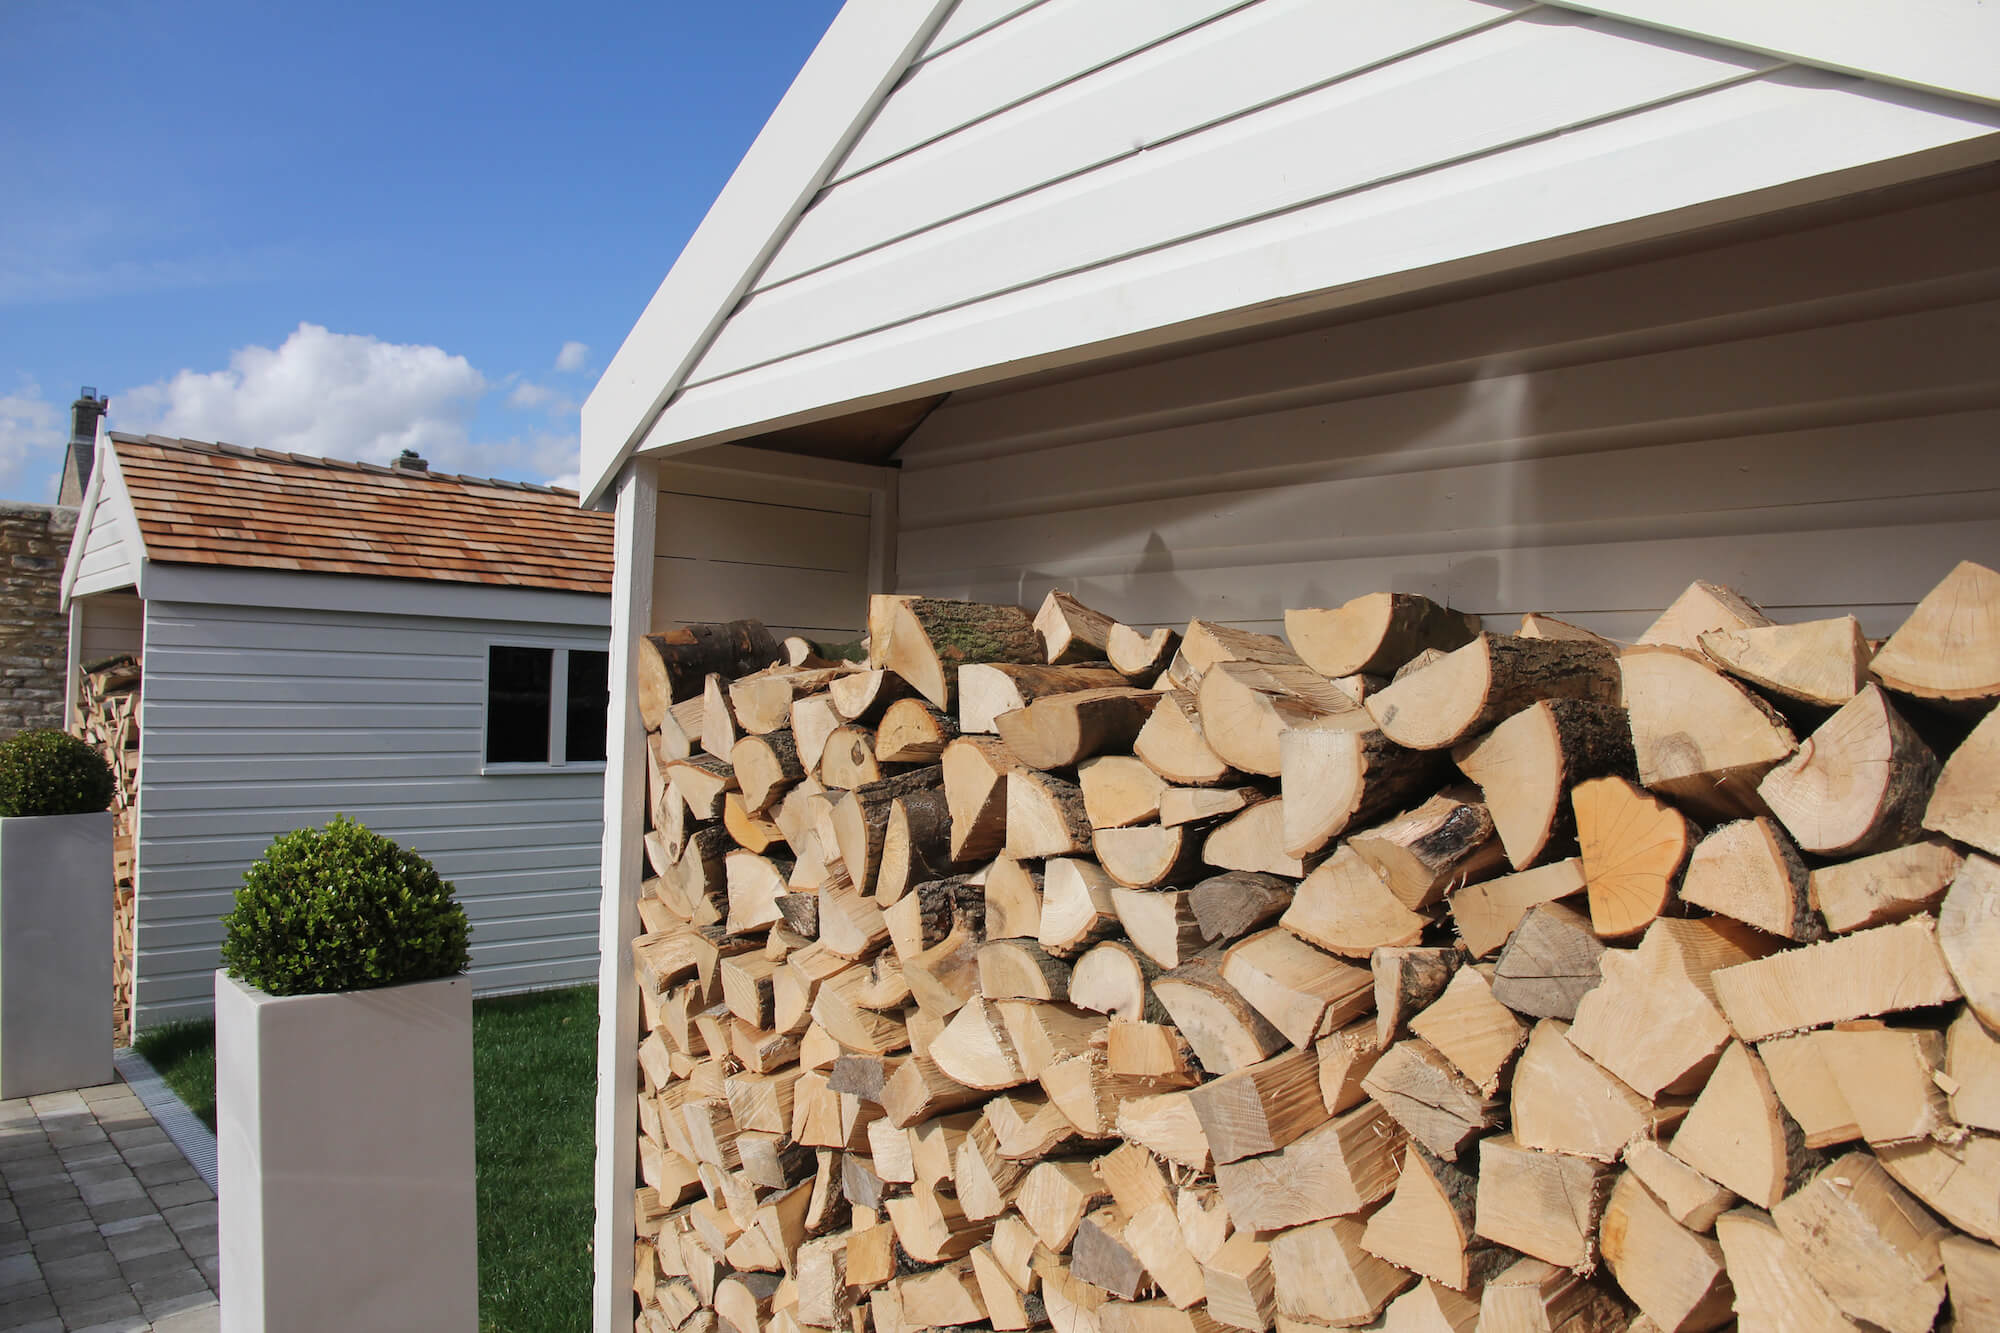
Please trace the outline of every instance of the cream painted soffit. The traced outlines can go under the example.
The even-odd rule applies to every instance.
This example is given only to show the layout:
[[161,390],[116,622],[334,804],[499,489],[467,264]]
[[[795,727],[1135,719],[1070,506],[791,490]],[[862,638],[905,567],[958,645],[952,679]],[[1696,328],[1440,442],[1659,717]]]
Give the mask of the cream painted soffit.
[[876,108],[955,5],[955,0],[848,0],[737,167],[584,404],[581,415],[583,506],[594,507],[636,445],[830,173],[868,124]]
[[[583,406],[581,426],[583,505],[596,506],[640,444],[659,449],[679,442],[673,431],[654,431],[655,423],[804,211],[931,37],[965,0],[848,0],[680,255]],[[1609,17],[1644,27],[1772,55],[1800,64],[1988,106],[2000,105],[2000,4],[1987,0],[1541,0],[1546,6]]]

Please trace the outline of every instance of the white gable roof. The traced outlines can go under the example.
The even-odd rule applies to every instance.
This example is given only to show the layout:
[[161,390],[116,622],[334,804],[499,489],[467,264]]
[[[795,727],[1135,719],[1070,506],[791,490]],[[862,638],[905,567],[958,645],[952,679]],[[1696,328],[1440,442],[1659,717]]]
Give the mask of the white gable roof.
[[1531,247],[1588,232],[1616,240],[1689,226],[1693,209],[1754,194],[1770,209],[2000,155],[2000,7],[1965,0],[1628,0],[1551,4],[1504,0],[849,0],[621,348],[583,410],[583,473],[597,495],[635,448],[676,452],[1039,369],[1321,309],[1462,273],[1469,262],[1506,267]]

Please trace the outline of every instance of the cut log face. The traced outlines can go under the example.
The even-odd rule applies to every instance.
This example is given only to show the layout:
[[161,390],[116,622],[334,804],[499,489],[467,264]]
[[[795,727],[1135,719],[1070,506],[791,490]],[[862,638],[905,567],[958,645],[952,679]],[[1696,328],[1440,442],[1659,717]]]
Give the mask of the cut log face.
[[1001,853],[1005,838],[1009,773],[1022,766],[996,737],[964,736],[946,746],[941,759],[944,787],[952,822],[951,855],[956,862],[984,860]]
[[1361,1084],[1366,1094],[1384,1107],[1416,1141],[1441,1159],[1456,1161],[1461,1150],[1477,1135],[1500,1124],[1503,1106],[1485,1095],[1424,1041],[1413,1039],[1395,1044],[1377,1060]]
[[988,867],[984,886],[985,930],[990,938],[1037,938],[1041,929],[1043,890],[1043,877],[1022,863],[1003,856]]
[[1280,738],[1286,730],[1308,728],[1369,729],[1373,726],[1355,698],[1301,663],[1219,662],[1202,674],[1198,695],[1205,739],[1219,757],[1238,770],[1276,777],[1282,773]]
[[1741,1040],[1756,1041],[1788,1031],[1952,1001],[1961,996],[1939,944],[1939,924],[1926,916],[1897,924],[1874,928],[1759,960],[1721,968],[1712,974],[1711,985],[1730,1026]]
[[1409,1021],[1410,1030],[1443,1055],[1488,1097],[1497,1093],[1514,1057],[1526,1040],[1530,1029],[1494,997],[1488,977],[1480,969],[1467,967],[1456,972],[1442,994]]
[[1629,1326],[1631,1316],[1609,1294],[1583,1282],[1575,1273],[1535,1258],[1522,1258],[1491,1281],[1481,1293],[1481,1329],[1488,1333],[1608,1333]]
[[1976,853],[1966,858],[1944,899],[1938,918],[1937,934],[1947,965],[1971,1009],[1987,1024],[2000,1031],[2000,863]]
[[1402,1131],[1378,1104],[1368,1103],[1326,1121],[1277,1152],[1216,1165],[1216,1178],[1231,1219],[1239,1231],[1262,1232],[1359,1212],[1395,1190],[1404,1148]]
[[1854,856],[1883,850],[1908,841],[1918,830],[1939,771],[1938,759],[1893,708],[1880,688],[1870,685],[1819,727],[1791,760],[1771,771],[1759,786],[1759,793],[1803,849],[1822,856]]
[[1492,991],[1499,1002],[1518,1013],[1539,1018],[1574,1019],[1581,1001],[1602,980],[1601,961],[1606,949],[1581,913],[1560,903],[1541,903],[1529,909],[1501,952],[1495,966]]
[[1274,874],[1294,878],[1302,877],[1309,868],[1304,861],[1283,851],[1284,801],[1281,797],[1259,803],[1231,818],[1208,834],[1201,851],[1202,859],[1218,869]]
[[1760,818],[1724,824],[1707,834],[1692,852],[1679,894],[1683,900],[1793,941],[1808,941],[1824,937],[1825,925],[1811,905],[1810,876],[1795,846],[1772,819]]
[[1308,728],[1288,730],[1280,735],[1279,749],[1282,789],[1286,797],[1285,851],[1300,857],[1318,850],[1351,827],[1404,805],[1412,798],[1434,787],[1444,765],[1441,753],[1410,750],[1388,739],[1378,728],[1361,729]]
[[1418,653],[1430,648],[1449,652],[1472,640],[1482,629],[1479,617],[1449,609],[1418,594],[1373,593],[1357,597],[1332,610],[1288,610],[1285,617],[1286,635],[1302,660],[1323,676],[1333,678],[1359,673],[1388,675]]
[[818,773],[827,740],[843,723],[829,694],[818,694],[794,701],[791,712],[791,727],[799,762],[809,775]]
[[1210,1074],[1225,1074],[1263,1061],[1286,1045],[1283,1036],[1263,1018],[1206,958],[1197,958],[1154,981],[1154,994]]
[[1246,1233],[1236,1232],[1201,1265],[1209,1315],[1220,1324],[1257,1333],[1268,1333],[1275,1316],[1275,1291],[1269,1263],[1269,1246]]
[[1961,563],[1924,597],[1901,627],[1884,644],[1871,663],[1873,675],[1892,690],[1915,697],[1956,702],[1991,702],[2000,698],[2000,573],[1968,560]]
[[1190,890],[1190,903],[1204,939],[1212,943],[1235,941],[1282,914],[1293,901],[1294,885],[1283,877],[1252,872],[1231,872],[1204,878]]
[[1266,798],[1268,793],[1256,787],[1201,788],[1197,787],[1165,787],[1160,794],[1158,805],[1158,822],[1170,827],[1223,818],[1240,812]]
[[1366,1224],[1354,1218],[1332,1218],[1282,1232],[1268,1239],[1280,1327],[1290,1318],[1308,1325],[1357,1326],[1374,1320],[1391,1299],[1414,1281],[1411,1276],[1371,1255],[1360,1245]]
[[[1723,919],[1683,921],[1661,920],[1650,927],[1636,950],[1608,950],[1600,960],[1603,982],[1579,1001],[1569,1038],[1579,1049],[1645,1097],[1655,1097],[1664,1092],[1693,1092],[1702,1085],[1732,1033],[1714,996],[1721,987],[1718,971],[1748,964],[1770,952],[1771,943],[1748,928]],[[1745,1040],[1755,1040],[1738,1025],[1735,1031]],[[1781,1024],[1775,1032],[1801,1024]]]
[[1369,697],[1365,706],[1383,732],[1399,744],[1419,750],[1446,749],[1541,699],[1566,698],[1616,704],[1618,696],[1617,658],[1599,645],[1577,641],[1528,639],[1482,634],[1468,644]]
[[1865,1153],[1853,1153],[1836,1160],[1771,1213],[1778,1230],[1811,1277],[1847,1316],[1898,1333],[1921,1333],[1931,1327],[1946,1292],[1940,1245],[1949,1232],[1935,1221],[1891,1179],[1881,1165]]
[[1456,949],[1437,947],[1383,947],[1372,952],[1370,959],[1379,1040],[1386,1046],[1400,1035],[1410,1019],[1441,995],[1465,957]]
[[1690,652],[1699,652],[1699,635],[1713,631],[1732,631],[1767,626],[1773,624],[1756,605],[1734,589],[1698,579],[1688,587],[1638,639],[1641,645],[1666,645]]
[[1115,622],[1109,617],[1086,606],[1070,594],[1059,589],[1052,589],[1044,599],[1033,621],[1034,626],[1043,638],[1045,661],[1054,664],[1105,659],[1111,628]]
[[868,618],[870,667],[892,669],[934,705],[949,710],[958,668],[966,664],[992,662],[1041,663],[1044,649],[1031,617],[1020,608],[931,598],[878,595],[872,598]]
[[1961,1124],[1991,1131],[2000,1131],[2000,1039],[1969,1011],[1959,1014],[1947,1031],[1946,1086],[1950,1088],[1949,1111],[1951,1119]]
[[1629,719],[1620,707],[1574,700],[1541,701],[1505,720],[1488,733],[1458,747],[1453,753],[1460,770],[1483,789],[1486,806],[1514,870],[1531,866],[1550,854],[1564,854],[1574,849],[1575,823],[1568,791],[1580,781],[1605,776],[1635,775]]
[[1976,847],[1994,856],[2000,856],[2000,708],[1995,709],[1965,738],[1943,766],[1923,818],[1923,826]]
[[1961,853],[1941,839],[1928,839],[1867,857],[1813,869],[1808,880],[1811,905],[1821,913],[1829,929],[1842,933],[1872,926],[1892,923],[1935,908],[1956,876],[1964,859]]
[[1070,768],[1095,755],[1129,748],[1160,696],[1155,692],[1122,685],[1109,688],[1075,691],[1041,698],[1024,708],[999,714],[994,722],[1004,742],[1025,764],[1038,769]]
[[1520,637],[1582,640],[1596,643],[1615,650],[1618,646],[1614,641],[1585,628],[1542,612],[1529,612],[1523,614],[1518,633]]
[[1624,938],[1641,932],[1673,902],[1675,882],[1699,835],[1687,817],[1622,778],[1606,777],[1580,783],[1572,793],[1593,929],[1603,938]]
[[1067,857],[1091,851],[1092,835],[1080,788],[1055,776],[1020,767],[1007,774],[1005,853],[1016,859]]
[[1110,879],[1094,861],[1077,858],[1057,858],[1045,864],[1039,943],[1050,952],[1067,958],[1115,931],[1117,920]]
[[1150,680],[1161,672],[1178,648],[1180,637],[1178,631],[1165,627],[1142,631],[1119,623],[1113,625],[1107,636],[1106,652],[1113,667],[1127,678]]
[[1155,1007],[1150,1001],[1149,981],[1158,975],[1158,966],[1130,945],[1121,941],[1105,941],[1084,952],[1077,960],[1070,977],[1069,998],[1078,1007],[1124,1020],[1143,1021]]
[[958,738],[959,730],[956,720],[926,701],[915,699],[903,699],[891,704],[884,713],[876,733],[876,758],[879,763],[931,763],[938,760],[946,745]]
[[1696,1232],[1708,1232],[1713,1229],[1716,1219],[1736,1201],[1732,1193],[1690,1166],[1648,1137],[1628,1144],[1623,1159],[1630,1173],[1644,1185],[1664,1210],[1680,1225]]
[[1162,969],[1170,970],[1178,967],[1202,949],[1203,941],[1186,892],[1181,890],[1134,889],[1120,886],[1111,891],[1114,910],[1127,935],[1146,957]]
[[1988,1241],[2000,1242],[2000,1198],[1996,1198],[1991,1182],[2000,1177],[2000,1139],[1970,1134],[1957,1142],[1926,1140],[1877,1147],[1877,1158],[1893,1179],[1951,1227]]
[[1628,651],[1619,657],[1623,701],[1631,723],[1634,752],[1641,784],[1707,819],[1741,818],[1770,813],[1756,790],[1763,778],[1798,747],[1783,717],[1762,700],[1703,661],[1671,649]]
[[961,667],[958,677],[958,723],[963,734],[997,734],[997,718],[1005,713],[1023,710],[1042,698],[1073,692],[1126,686],[1125,678],[1104,666],[1058,666],[1007,664],[978,664]]
[[1603,1260],[1623,1290],[1658,1327],[1671,1333],[1719,1328],[1731,1320],[1734,1296],[1721,1245],[1677,1223],[1634,1174],[1622,1174],[1610,1193],[1601,1222]]
[[1954,1314],[1960,1327],[2000,1326],[2000,1249],[1962,1236],[1951,1236],[1940,1243]]
[[1731,1043],[1669,1145],[1670,1152],[1714,1181],[1760,1207],[1772,1208],[1804,1180],[1810,1165],[1801,1128],[1785,1114],[1762,1062],[1745,1045]]
[[1784,698],[1819,707],[1837,708],[1850,700],[1867,682],[1871,648],[1855,617],[1845,617],[1795,624],[1706,631],[1697,637],[1701,651],[1730,674]]
[[1192,1170],[1207,1171],[1213,1163],[1206,1138],[1187,1092],[1176,1091],[1126,1099],[1120,1103],[1117,1126],[1120,1137]]
[[1654,1105],[1577,1049],[1568,1038],[1569,1026],[1555,1019],[1537,1023],[1515,1068],[1511,1097],[1512,1132],[1522,1146],[1614,1162],[1628,1145],[1652,1133],[1661,1119]]
[[1471,789],[1462,787],[1441,792],[1415,809],[1383,824],[1351,835],[1347,844],[1379,871],[1392,893],[1412,911],[1429,907],[1456,885],[1488,876],[1504,864],[1504,851],[1496,837],[1492,816]]
[[1449,899],[1449,908],[1463,948],[1474,958],[1485,957],[1504,945],[1533,906],[1568,898],[1585,890],[1581,859],[1571,858],[1513,874],[1460,887]]
[[1231,946],[1223,961],[1222,976],[1293,1045],[1306,1048],[1318,1036],[1365,1014],[1373,1004],[1374,979],[1368,970],[1339,962],[1282,930],[1266,930]]
[[1189,881],[1200,874],[1202,838],[1199,831],[1184,826],[1174,827],[1152,824],[1135,827],[1098,829],[1093,836],[1093,849],[1104,870],[1119,884],[1131,889],[1152,889]]
[[1412,945],[1420,938],[1429,920],[1406,907],[1390,890],[1380,871],[1344,843],[1299,885],[1293,902],[1284,911],[1279,924],[1304,940],[1330,952],[1355,957],[1368,957],[1379,947]]
[[1084,798],[1086,811],[1093,829],[1121,828],[1159,821],[1161,798],[1169,785],[1142,762],[1131,756],[1106,754],[1087,760],[1078,766],[1078,779]]
[[1476,1239],[1474,1231],[1477,1180],[1472,1174],[1412,1146],[1405,1155],[1392,1199],[1369,1217],[1362,1242],[1368,1251],[1393,1264],[1459,1291],[1479,1285],[1513,1257],[1511,1253]]
[[1730,1273],[1741,1328],[1824,1330],[1830,1333],[1859,1333],[1859,1325],[1853,1324],[1810,1275],[1767,1214],[1747,1206],[1727,1212],[1716,1220],[1715,1232]]
[[1167,689],[1134,742],[1134,754],[1169,782],[1182,785],[1209,786],[1224,782],[1235,771],[1209,746],[1202,729],[1196,694],[1186,689]]
[[1608,1192],[1609,1167],[1589,1159],[1527,1149],[1505,1134],[1482,1141],[1479,1154],[1479,1179],[1476,1203],[1476,1234],[1554,1265],[1586,1272],[1595,1263],[1598,1220]]

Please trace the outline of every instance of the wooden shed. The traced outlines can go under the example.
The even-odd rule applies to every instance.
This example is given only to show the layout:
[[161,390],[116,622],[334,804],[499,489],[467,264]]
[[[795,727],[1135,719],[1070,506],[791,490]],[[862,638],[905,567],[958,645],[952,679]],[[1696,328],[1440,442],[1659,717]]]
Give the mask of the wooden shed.
[[[1896,6],[1802,0],[1736,5],[1696,0],[853,0],[842,10],[613,360],[582,414],[585,492],[617,498],[612,697],[629,701],[633,636],[680,623],[748,616],[824,638],[856,635],[869,591],[1033,604],[1058,587],[1136,627],[1209,619],[1275,632],[1285,607],[1330,606],[1377,588],[1419,592],[1489,619],[1546,611],[1608,635],[1632,636],[1695,577],[1738,584],[1783,620],[1853,612],[1870,635],[1887,634],[1956,561],[2000,552],[2000,133],[2000,12],[1971,0]],[[621,703],[606,794],[596,1327],[628,1320],[635,1006],[628,951],[640,878],[645,769],[640,720]]]
[[278,834],[344,813],[431,859],[456,887],[472,921],[473,980],[483,993],[558,984],[595,974],[611,523],[562,490],[431,473],[413,456],[390,468],[232,446],[113,433],[104,437],[63,577],[70,628],[70,725],[101,741],[119,769],[120,1001],[137,1027],[210,1013],[223,915],[245,870]]

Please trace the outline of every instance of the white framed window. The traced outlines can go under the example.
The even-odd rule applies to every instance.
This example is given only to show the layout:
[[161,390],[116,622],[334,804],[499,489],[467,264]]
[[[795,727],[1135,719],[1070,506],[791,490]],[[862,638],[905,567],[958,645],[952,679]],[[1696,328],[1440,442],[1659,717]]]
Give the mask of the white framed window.
[[545,772],[553,769],[600,771],[605,767],[608,706],[608,650],[500,642],[489,644],[487,655],[482,773]]

